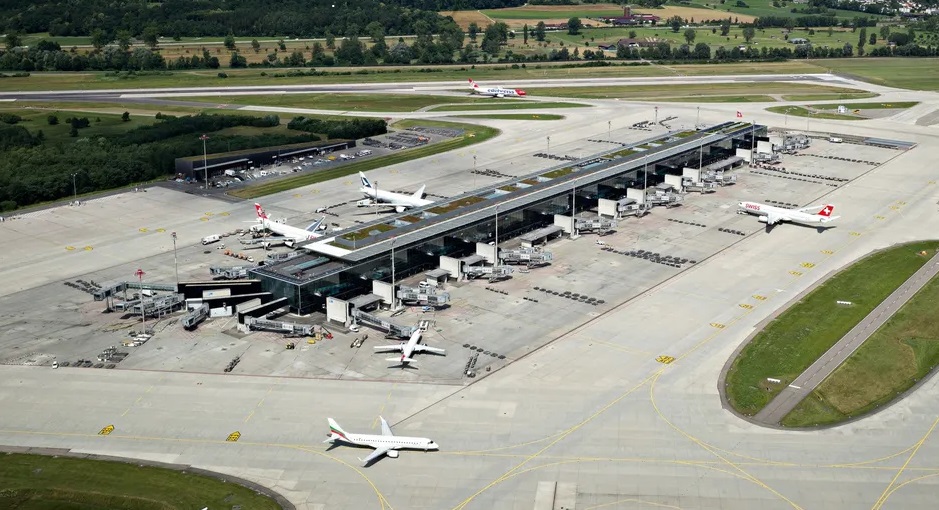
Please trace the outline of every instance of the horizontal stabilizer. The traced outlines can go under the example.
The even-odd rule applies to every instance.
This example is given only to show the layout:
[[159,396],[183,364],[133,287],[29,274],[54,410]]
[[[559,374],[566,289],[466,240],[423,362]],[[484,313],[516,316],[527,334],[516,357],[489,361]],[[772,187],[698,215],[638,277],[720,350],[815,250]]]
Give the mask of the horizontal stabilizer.
[[386,361],[393,361],[391,362],[397,361],[403,363],[410,363],[415,361],[414,359],[406,357],[396,357],[394,358],[386,358]]

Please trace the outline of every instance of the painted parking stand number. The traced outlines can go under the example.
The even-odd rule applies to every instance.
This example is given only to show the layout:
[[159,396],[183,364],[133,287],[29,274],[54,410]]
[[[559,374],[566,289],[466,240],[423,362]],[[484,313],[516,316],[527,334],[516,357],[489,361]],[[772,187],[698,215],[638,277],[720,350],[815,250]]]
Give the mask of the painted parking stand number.
[[674,357],[663,355],[656,357],[656,361],[657,361],[664,364],[668,364],[672,363],[675,359]]
[[798,271],[789,271],[789,274],[795,276],[802,276],[803,273]]
[[859,232],[850,232],[850,235],[855,236],[859,236],[862,234]]
[[812,268],[816,265],[814,263],[806,262],[803,263],[799,265],[804,268]]
[[758,295],[754,295],[753,298],[758,300],[763,301],[767,299],[766,296]]
[[826,255],[831,255],[835,252],[832,250],[823,250],[820,252]]
[[720,323],[715,323],[714,322],[710,323],[710,327],[711,326],[718,329],[724,329],[726,326],[724,324]]
[[98,434],[104,436],[106,436],[113,432],[115,428],[113,425],[107,425],[107,426],[101,429]]
[[241,437],[241,433],[238,431],[236,431],[230,434],[229,434],[226,440],[228,442],[237,442],[240,437]]
[[738,306],[744,309],[752,309],[753,307],[753,305],[749,304],[739,304]]

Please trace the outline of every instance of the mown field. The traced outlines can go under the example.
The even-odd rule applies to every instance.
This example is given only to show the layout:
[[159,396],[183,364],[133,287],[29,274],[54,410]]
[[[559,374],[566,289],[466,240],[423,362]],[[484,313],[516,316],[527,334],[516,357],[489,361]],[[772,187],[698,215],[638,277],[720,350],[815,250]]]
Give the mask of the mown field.
[[[837,423],[872,411],[892,401],[934,370],[939,361],[939,279],[934,278],[901,308],[807,398],[781,421],[787,427],[806,427]],[[923,258],[931,257],[935,252],[929,251]]]
[[[806,74],[824,72],[823,68],[809,62],[793,61],[788,62],[711,65],[706,64],[663,66],[639,65],[619,65],[604,67],[565,67],[563,63],[533,65],[516,68],[506,65],[477,65],[473,68],[452,66],[428,66],[420,68],[372,68],[353,73],[351,69],[339,68],[329,70],[338,73],[321,76],[301,76],[277,78],[256,69],[228,70],[228,78],[219,78],[216,71],[192,71],[140,74],[118,77],[104,73],[35,73],[27,77],[8,77],[0,79],[0,91],[13,92],[40,90],[95,90],[102,89],[240,86],[263,85],[320,84],[461,81],[471,78],[482,83],[491,82],[509,86],[511,80],[558,78],[673,76],[677,74],[693,76],[756,74]],[[428,72],[421,69],[442,69],[438,72]]]
[[455,103],[470,105],[492,105],[491,109],[513,104],[513,100],[502,100],[478,96],[470,97],[467,90],[467,97],[450,97],[404,94],[344,94],[328,93],[274,94],[191,96],[168,98],[181,101],[210,101],[222,104],[231,104],[350,111],[400,112],[414,111],[431,106]]
[[841,87],[829,87],[821,85],[796,83],[780,83],[769,82],[756,85],[749,83],[716,83],[677,85],[600,86],[590,87],[555,87],[531,88],[526,91],[531,95],[538,96],[603,99],[610,98],[623,98],[635,100],[641,100],[672,97],[747,95],[757,89],[761,95],[773,94],[808,93],[827,95],[834,99],[844,94],[864,94],[860,90]]
[[[755,415],[784,388],[839,340],[927,261],[919,252],[923,250],[934,251],[939,245],[938,241],[923,241],[895,247],[867,256],[829,279],[773,320],[746,345],[735,360],[727,374],[726,395],[731,406],[741,414]],[[851,306],[837,305],[838,300],[853,302]],[[781,383],[769,383],[766,378],[780,379]]]
[[281,506],[271,499],[243,486],[196,474],[128,463],[62,457],[16,454],[0,454],[0,508],[23,510],[152,510],[216,508],[242,508],[255,510],[280,510]]
[[865,58],[853,59],[828,59],[812,61],[814,64],[837,73],[841,73],[880,85],[917,90],[935,91],[939,90],[939,58],[889,58],[885,59]]

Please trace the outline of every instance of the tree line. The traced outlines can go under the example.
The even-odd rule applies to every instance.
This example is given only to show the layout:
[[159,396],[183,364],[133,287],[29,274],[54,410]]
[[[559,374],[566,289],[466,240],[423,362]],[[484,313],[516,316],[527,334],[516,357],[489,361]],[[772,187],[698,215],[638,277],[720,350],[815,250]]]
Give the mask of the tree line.
[[360,118],[348,120],[329,120],[299,116],[293,118],[287,125],[287,129],[303,131],[324,135],[329,139],[337,138],[354,140],[383,134],[387,133],[387,123],[381,119]]
[[[40,129],[34,134],[21,125],[0,125],[0,211],[7,211],[31,204],[72,196],[72,174],[76,174],[75,182],[78,193],[91,192],[169,176],[174,172],[176,158],[203,154],[203,143],[197,135],[205,129],[245,125],[265,126],[271,123],[273,118],[257,118],[229,115],[182,117],[163,116],[153,127],[139,127],[120,136],[80,138],[73,144],[49,144]],[[206,142],[207,152],[220,152],[316,141],[319,137],[310,133],[266,133],[255,136],[212,135]]]

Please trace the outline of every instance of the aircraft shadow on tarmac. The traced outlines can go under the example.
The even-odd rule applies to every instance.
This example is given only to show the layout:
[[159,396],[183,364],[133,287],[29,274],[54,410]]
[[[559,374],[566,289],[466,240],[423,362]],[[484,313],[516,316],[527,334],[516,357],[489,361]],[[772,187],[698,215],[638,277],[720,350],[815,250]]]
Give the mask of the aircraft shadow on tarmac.
[[[805,228],[814,229],[820,234],[830,229],[838,228],[834,225],[830,226],[812,225],[806,225],[798,223],[790,223],[789,225]],[[776,228],[778,224],[773,225],[767,224],[765,228],[765,232],[769,233]]]

